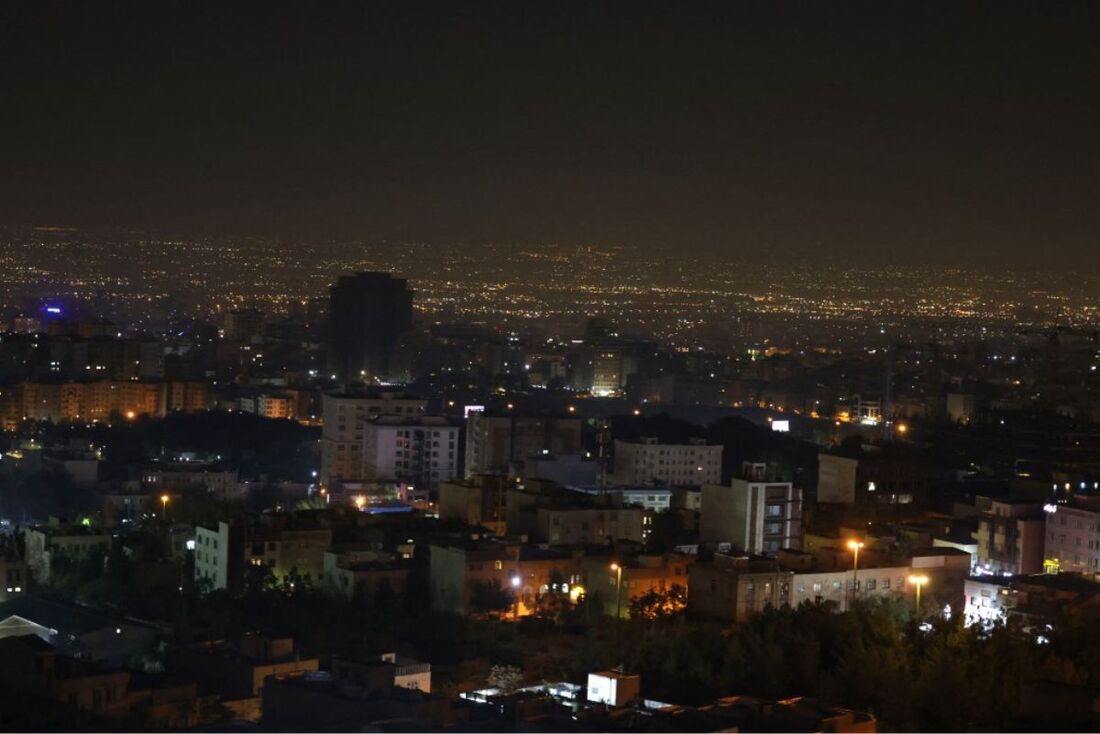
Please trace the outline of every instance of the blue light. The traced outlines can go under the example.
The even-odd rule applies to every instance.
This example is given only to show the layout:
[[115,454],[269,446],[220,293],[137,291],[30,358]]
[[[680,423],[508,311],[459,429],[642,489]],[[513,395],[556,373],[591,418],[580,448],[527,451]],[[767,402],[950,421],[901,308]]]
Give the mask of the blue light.
[[47,313],[56,314],[61,314],[61,308],[54,306],[50,306],[46,308]]

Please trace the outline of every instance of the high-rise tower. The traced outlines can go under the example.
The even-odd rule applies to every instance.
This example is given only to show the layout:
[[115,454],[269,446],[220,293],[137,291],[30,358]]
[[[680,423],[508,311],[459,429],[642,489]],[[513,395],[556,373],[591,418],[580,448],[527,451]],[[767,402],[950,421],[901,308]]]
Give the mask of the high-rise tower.
[[351,276],[343,276],[330,290],[330,361],[332,370],[344,381],[382,379],[389,376],[392,360],[402,334],[411,328],[413,295],[405,279],[396,278],[382,272],[361,272]]

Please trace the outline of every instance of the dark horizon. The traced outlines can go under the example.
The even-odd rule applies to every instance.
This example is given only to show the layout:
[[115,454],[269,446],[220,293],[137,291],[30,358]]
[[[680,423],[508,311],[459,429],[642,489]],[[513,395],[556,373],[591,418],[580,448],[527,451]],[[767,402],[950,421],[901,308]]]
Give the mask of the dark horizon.
[[0,123],[7,161],[0,174],[0,223],[141,229],[187,233],[434,242],[561,242],[733,258],[1058,270],[1095,271],[1099,141],[1093,133],[1100,54],[1091,39],[1098,9],[1088,4],[847,5],[698,5],[674,10],[654,5],[523,7],[487,4],[465,9],[347,4],[322,11],[265,6],[92,8],[63,2],[0,10],[0,79],[11,101]]

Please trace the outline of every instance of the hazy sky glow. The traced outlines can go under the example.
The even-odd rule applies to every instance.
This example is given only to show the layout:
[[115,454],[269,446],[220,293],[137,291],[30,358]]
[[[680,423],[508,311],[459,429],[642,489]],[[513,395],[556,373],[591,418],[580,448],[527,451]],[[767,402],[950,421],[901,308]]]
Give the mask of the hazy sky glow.
[[143,227],[201,232],[286,233],[436,241],[552,241],[686,248],[741,257],[759,252],[910,262],[1098,268],[1100,137],[1096,133],[1100,71],[1097,4],[805,3],[636,4],[480,3],[466,9],[413,3],[277,4],[38,2],[0,8],[0,141],[0,223]]

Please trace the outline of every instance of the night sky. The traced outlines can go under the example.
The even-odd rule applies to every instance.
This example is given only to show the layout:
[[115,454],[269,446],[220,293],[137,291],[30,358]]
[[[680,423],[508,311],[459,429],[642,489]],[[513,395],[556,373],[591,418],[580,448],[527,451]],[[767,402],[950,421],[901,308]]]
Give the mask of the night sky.
[[0,223],[144,228],[172,232],[274,234],[427,240],[444,244],[482,240],[614,244],[749,257],[804,255],[856,260],[1100,268],[1100,33],[1100,3],[827,3],[618,4],[529,2],[488,4],[348,3],[27,3],[0,4]]

